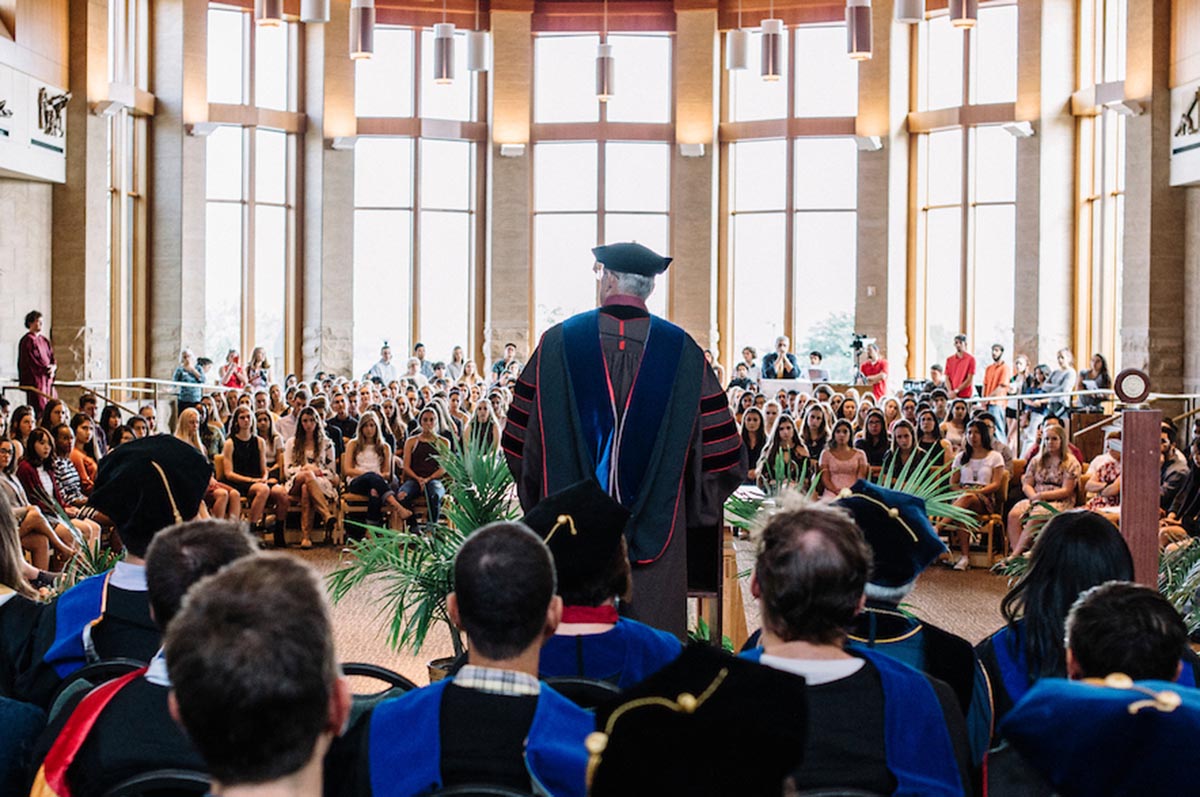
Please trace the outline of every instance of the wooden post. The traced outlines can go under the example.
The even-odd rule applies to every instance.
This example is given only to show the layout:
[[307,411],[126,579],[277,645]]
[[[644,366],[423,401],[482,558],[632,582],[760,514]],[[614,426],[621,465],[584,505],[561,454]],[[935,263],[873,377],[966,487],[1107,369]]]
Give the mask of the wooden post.
[[1136,581],[1157,589],[1159,551],[1158,540],[1161,411],[1148,409],[1127,409],[1122,412],[1122,446],[1120,511],[1121,531],[1130,549],[1134,564]]

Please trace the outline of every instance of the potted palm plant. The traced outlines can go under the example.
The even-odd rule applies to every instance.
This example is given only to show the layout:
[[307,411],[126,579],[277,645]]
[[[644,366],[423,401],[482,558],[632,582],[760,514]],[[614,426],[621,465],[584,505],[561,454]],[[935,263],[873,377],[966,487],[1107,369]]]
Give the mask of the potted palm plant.
[[[453,590],[453,562],[459,548],[470,534],[486,524],[519,517],[513,480],[502,454],[481,441],[471,440],[455,452],[444,446],[436,458],[446,472],[447,492],[439,522],[427,524],[419,531],[399,531],[359,523],[368,532],[362,540],[351,542],[342,565],[328,576],[328,587],[334,604],[369,581],[382,587],[376,600],[380,617],[386,621],[389,645],[395,650],[418,654],[432,629],[442,627],[448,631],[456,658],[466,650],[461,633],[451,622],[447,610],[447,597]],[[440,680],[453,658],[429,662],[431,680]]]

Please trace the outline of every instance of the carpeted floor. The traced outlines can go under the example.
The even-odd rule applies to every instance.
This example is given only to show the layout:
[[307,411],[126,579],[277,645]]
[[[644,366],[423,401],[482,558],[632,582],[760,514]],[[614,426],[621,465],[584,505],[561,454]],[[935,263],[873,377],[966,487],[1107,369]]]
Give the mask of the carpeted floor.
[[[999,602],[1008,587],[1004,578],[979,570],[960,573],[936,565],[922,576],[908,602],[912,611],[920,617],[976,643],[1000,626]],[[433,631],[418,655],[394,652],[387,643],[387,622],[378,613],[377,599],[381,590],[368,586],[351,594],[333,609],[340,660],[375,663],[399,672],[420,685],[428,682],[426,662],[453,653],[448,633],[440,628]],[[340,550],[332,547],[317,547],[308,551],[290,550],[326,575],[337,567]],[[751,630],[758,627],[757,610],[743,581],[748,625]],[[745,571],[745,554],[739,551],[739,567]]]

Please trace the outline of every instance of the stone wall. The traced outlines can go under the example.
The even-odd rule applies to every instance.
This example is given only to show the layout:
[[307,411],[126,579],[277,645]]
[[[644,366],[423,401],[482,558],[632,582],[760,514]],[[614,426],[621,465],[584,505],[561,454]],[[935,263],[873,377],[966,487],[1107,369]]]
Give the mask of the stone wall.
[[51,280],[52,188],[50,184],[4,179],[0,179],[0,377],[15,378],[18,342],[25,333],[23,317],[31,309],[41,309],[50,325]]

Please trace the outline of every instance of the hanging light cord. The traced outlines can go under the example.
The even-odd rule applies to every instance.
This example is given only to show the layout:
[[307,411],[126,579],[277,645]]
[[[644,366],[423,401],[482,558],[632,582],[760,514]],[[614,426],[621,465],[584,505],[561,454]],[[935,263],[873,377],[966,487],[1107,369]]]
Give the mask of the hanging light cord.
[[447,0],[443,0],[443,24],[447,23]]
[[479,0],[476,0],[475,5],[475,18],[474,27],[475,31],[480,29],[479,23],[480,9],[480,4]]
[[603,9],[603,16],[602,41],[607,42],[607,34],[608,30],[607,26],[608,18],[607,12],[608,4],[608,0],[604,0]]

